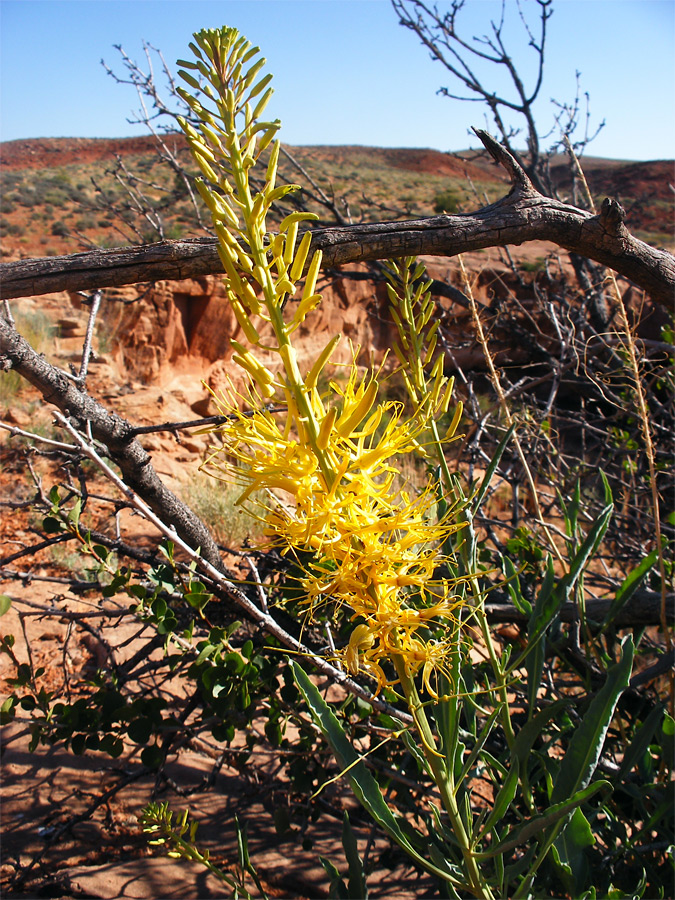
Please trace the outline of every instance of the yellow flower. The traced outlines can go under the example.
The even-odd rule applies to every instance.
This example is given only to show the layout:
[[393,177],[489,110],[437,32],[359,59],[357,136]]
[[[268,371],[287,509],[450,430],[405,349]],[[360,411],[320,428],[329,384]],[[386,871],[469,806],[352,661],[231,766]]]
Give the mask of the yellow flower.
[[[303,376],[291,336],[321,299],[316,288],[321,266],[321,250],[311,251],[311,234],[298,235],[298,224],[314,215],[295,211],[284,217],[273,234],[267,228],[267,215],[296,185],[275,186],[281,144],[276,139],[279,122],[257,122],[271,96],[270,76],[258,77],[263,61],[252,62],[258,52],[232,28],[201,31],[195,35],[197,63],[184,65],[204,77],[204,85],[187,71],[180,76],[198,95],[180,89],[198,124],[181,122],[197,164],[211,185],[199,180],[198,189],[212,213],[227,292],[235,317],[252,349],[233,341],[234,359],[247,379],[243,412],[235,396],[221,398],[219,408],[229,419],[218,431],[223,441],[204,464],[208,472],[241,485],[241,503],[260,490],[266,497],[261,513],[269,544],[309,559],[300,578],[309,619],[328,603],[349,609],[356,625],[343,656],[350,672],[364,671],[376,680],[378,690],[391,683],[385,674],[385,662],[393,653],[404,657],[411,673],[421,671],[424,684],[431,690],[433,672],[444,667],[444,634],[450,629],[455,602],[449,584],[436,576],[444,561],[441,547],[458,526],[448,518],[436,522],[437,496],[431,488],[414,497],[401,485],[401,460],[410,453],[425,455],[425,433],[436,433],[434,417],[444,412],[451,393],[440,354],[433,360],[435,337],[428,325],[433,305],[426,286],[413,287],[421,273],[406,266],[401,295],[390,289],[402,347],[395,348],[400,360],[410,350],[410,376],[403,372],[416,408],[407,419],[400,403],[378,402],[379,373],[359,374],[354,347],[344,387],[333,383],[325,394],[318,393],[318,379],[339,341],[334,337]],[[276,374],[255,356],[261,322],[270,338],[265,349],[277,354],[282,370]],[[266,147],[270,154],[256,190],[251,174]],[[282,415],[264,407],[269,403],[284,405]]]

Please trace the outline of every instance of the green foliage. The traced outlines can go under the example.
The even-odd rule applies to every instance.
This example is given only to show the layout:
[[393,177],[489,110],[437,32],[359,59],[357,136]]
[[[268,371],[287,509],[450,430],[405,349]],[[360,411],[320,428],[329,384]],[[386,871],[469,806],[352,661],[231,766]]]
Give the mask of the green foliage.
[[70,234],[70,230],[66,223],[60,220],[52,225],[51,231],[51,235],[65,237]]
[[151,803],[144,809],[140,819],[144,832],[150,836],[149,845],[166,847],[169,856],[198,862],[204,866],[232,891],[229,895],[235,900],[239,898],[252,899],[245,883],[247,874],[252,880],[258,889],[261,900],[269,899],[249,858],[246,826],[241,826],[235,816],[235,825],[238,847],[238,872],[233,876],[212,862],[208,850],[201,851],[196,845],[197,822],[190,822],[187,809],[175,823],[168,802],[163,803]]
[[461,200],[457,193],[451,189],[446,190],[436,193],[433,198],[433,208],[435,213],[440,214],[454,214],[458,212]]
[[[445,531],[426,584],[405,585],[410,569],[391,568],[407,589],[397,611],[406,623],[391,626],[383,643],[376,683],[357,664],[373,646],[351,645],[352,636],[375,628],[365,607],[354,613],[355,577],[335,608],[326,601],[340,589],[340,558],[321,557],[307,544],[283,545],[284,554],[251,552],[227,584],[200,570],[198,558],[188,559],[171,539],[140,550],[96,532],[79,460],[71,462],[66,485],[55,486],[38,500],[44,506],[38,532],[52,554],[69,553],[61,559],[77,578],[77,591],[94,599],[102,615],[135,621],[145,642],[130,661],[105,663],[81,679],[76,691],[47,684],[44,667],[17,655],[14,635],[0,638],[0,649],[14,664],[11,690],[0,711],[4,721],[30,717],[32,752],[42,744],[67,746],[73,753],[103,752],[115,760],[128,750],[138,754],[145,772],[160,782],[171,746],[199,734],[231,750],[232,763],[244,767],[262,741],[278,761],[286,802],[274,810],[279,835],[301,837],[307,820],[317,815],[316,795],[329,795],[334,806],[342,801],[338,784],[343,775],[365,812],[414,865],[432,877],[440,897],[665,897],[671,871],[674,722],[658,684],[643,692],[629,686],[635,654],[655,651],[656,641],[641,628],[633,636],[616,627],[621,611],[644,583],[658,586],[656,551],[646,553],[614,590],[606,613],[599,618],[587,610],[586,580],[596,564],[616,512],[608,479],[601,474],[595,491],[583,491],[581,479],[551,502],[559,518],[557,557],[534,519],[509,530],[500,558],[490,551],[485,533],[496,524],[488,507],[491,489],[516,427],[503,431],[491,456],[483,450],[484,475],[477,483],[450,469],[447,447],[462,418],[447,411],[450,394],[425,269],[413,259],[391,264],[386,271],[397,334],[398,374],[412,415],[424,418],[425,431],[414,432],[427,489],[414,554],[423,559],[422,538],[440,523],[458,525]],[[276,190],[270,174],[277,160],[266,152],[267,187],[255,194],[249,176],[261,132],[245,100],[236,114],[243,118],[242,145],[215,124],[192,95],[188,104],[204,126],[201,142],[185,123],[205,176],[221,187],[217,196],[201,183],[242,269],[228,274],[253,308],[257,302],[248,273],[270,290],[281,318],[286,300],[296,291],[290,281],[274,292],[293,259],[298,219],[267,243],[250,227]],[[146,806],[141,823],[155,845],[202,864],[232,892],[249,898],[246,876],[266,895],[250,861],[245,828],[236,821],[239,872],[233,877],[196,846],[196,825],[185,811],[176,821],[167,803]],[[195,479],[185,496],[225,543],[241,543],[247,536],[233,528],[233,493]],[[326,655],[346,661],[350,675],[378,688],[370,703],[360,695],[331,699],[305,667],[304,656]],[[372,407],[370,383],[349,410],[347,392],[357,384],[351,375],[325,382],[315,379],[320,400],[309,412],[318,416],[331,391],[342,397],[344,441],[352,441],[351,458],[362,450],[363,435],[355,430]],[[347,875],[323,856],[331,897],[367,897],[366,872],[348,815],[342,822]],[[303,641],[304,650],[289,662],[278,639],[232,617],[233,590],[243,592]],[[236,96],[256,100],[269,80],[257,81],[256,51],[237,43],[251,70],[243,75],[240,94],[223,93],[222,107],[234,121]],[[493,592],[506,594],[518,614],[513,634],[497,639],[486,612]],[[226,200],[234,192],[226,177],[211,170],[215,148],[236,146],[230,173],[235,179],[247,230]],[[630,477],[637,476],[635,422],[618,421],[612,437],[618,454],[631,454]],[[198,91],[202,76],[224,91],[220,78],[199,53],[180,76]],[[420,619],[440,596],[424,596],[429,584],[451,586],[452,607],[441,618]],[[416,666],[410,641],[406,657],[401,647],[413,632],[424,652],[442,646],[441,665]],[[56,207],[63,196],[71,196],[67,177],[34,184]],[[262,392],[275,378],[252,356],[241,355]],[[378,559],[359,557],[359,566],[381,574],[387,551],[401,538],[396,531]],[[298,407],[312,393],[291,365],[282,389],[296,380]],[[214,50],[219,32],[205,32],[195,38],[208,58],[220,56]],[[323,580],[318,602],[307,615],[310,575]],[[459,202],[451,189],[433,197],[438,212]],[[252,435],[252,416],[241,414],[241,444]],[[322,451],[329,446],[330,427],[310,436]],[[390,510],[382,507],[368,527],[383,530]],[[245,311],[237,309],[241,328],[258,337]],[[365,528],[350,536],[350,549],[365,546]],[[362,499],[355,490],[337,506],[352,509]],[[0,597],[0,616],[14,611],[9,597]],[[237,241],[221,223],[235,220]],[[274,484],[262,499],[270,507]],[[387,397],[386,409],[404,404]],[[290,506],[277,518],[291,521]],[[392,608],[376,610],[383,621]],[[664,393],[673,386],[661,375]]]
[[530,273],[536,273],[543,272],[546,267],[546,259],[543,257],[538,257],[534,260],[523,260],[519,262],[519,267],[522,271]]
[[[261,528],[259,523],[246,513],[246,509],[239,506],[236,502],[242,490],[235,486],[223,482],[215,491],[213,479],[198,471],[188,481],[182,495],[186,501],[203,520],[208,523],[216,539],[227,546],[238,547],[250,542],[255,543],[261,538]],[[254,495],[252,502],[256,499]]]
[[[37,352],[53,351],[53,339],[55,332],[54,326],[48,317],[39,311],[24,313],[18,311],[15,317],[17,329]],[[25,382],[17,372],[11,369],[8,371],[0,370],[0,405],[9,405],[17,402],[19,397],[25,390],[27,386]]]

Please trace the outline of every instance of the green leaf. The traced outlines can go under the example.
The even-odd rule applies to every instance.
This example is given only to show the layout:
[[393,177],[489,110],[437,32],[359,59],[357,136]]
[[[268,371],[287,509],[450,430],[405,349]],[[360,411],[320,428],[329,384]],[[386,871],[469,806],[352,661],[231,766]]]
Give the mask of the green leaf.
[[580,481],[577,479],[570,504],[566,507],[562,504],[565,514],[566,532],[569,537],[574,539],[577,529],[578,515],[580,507]]
[[12,694],[3,701],[0,707],[0,725],[4,725],[9,723],[15,717],[16,711],[17,698],[16,695]]
[[156,745],[151,745],[143,750],[141,754],[141,760],[143,764],[150,769],[158,769],[162,762],[163,758],[163,754],[161,748]]
[[408,750],[417,762],[421,771],[431,775],[429,764],[410,733],[404,725],[400,722],[401,737]]
[[12,603],[11,599],[8,595],[2,594],[0,597],[0,616],[4,615],[8,612],[11,607]]
[[127,734],[132,741],[137,744],[143,744],[147,743],[152,732],[152,723],[150,719],[146,717],[141,717],[133,720],[129,725],[127,729]]
[[362,861],[359,855],[357,841],[350,823],[348,813],[345,809],[343,820],[342,842],[348,866],[348,886],[350,898],[362,898],[368,900],[368,890]]
[[634,766],[640,763],[648,749],[653,737],[664,718],[664,704],[657,704],[650,712],[640,728],[636,730],[632,741],[625,751],[621,765],[617,774],[617,781],[623,781]]
[[187,601],[189,605],[201,611],[208,603],[212,599],[213,595],[211,593],[198,591],[193,591],[184,595],[185,600]]
[[558,837],[555,842],[555,847],[558,853],[560,861],[569,873],[570,881],[569,892],[578,897],[584,885],[588,883],[588,872],[589,862],[584,853],[585,849],[595,844],[595,839],[588,821],[579,806],[574,811],[565,829]]
[[472,507],[473,517],[477,513],[483,500],[506,447],[511,439],[516,429],[515,422],[507,431],[497,448],[492,458],[479,487],[472,501]]
[[52,516],[46,516],[43,521],[43,529],[46,534],[58,534],[64,530],[64,526],[60,520]]
[[[545,575],[534,605],[528,624],[528,642],[526,651],[520,657],[521,661],[526,656],[526,666],[528,677],[528,708],[530,717],[535,713],[537,694],[541,680],[545,655],[545,644],[542,639],[559,610],[561,603],[553,588],[555,579],[552,557],[548,555]],[[511,668],[517,668],[515,664]]]
[[418,854],[402,830],[398,822],[387,805],[377,783],[349,741],[337,719],[321,696],[318,690],[301,667],[293,659],[290,664],[296,683],[306,702],[313,719],[329,743],[334,753],[338,764],[348,777],[353,791],[359,801],[383,830],[404,849],[407,854],[426,869],[447,880],[447,876]]
[[158,548],[159,552],[168,560],[173,563],[174,552],[175,546],[172,540],[167,540],[161,542]]
[[554,805],[582,789],[590,782],[600,757],[606,734],[620,696],[628,685],[632,667],[634,649],[631,635],[622,641],[621,657],[618,663],[609,670],[605,684],[593,700],[580,726],[575,731],[561,765],[553,787],[550,802]]
[[661,742],[663,755],[663,759],[667,761],[668,765],[672,765],[673,759],[675,756],[675,720],[666,712],[664,715],[662,726],[662,735]]
[[518,761],[514,760],[502,785],[495,799],[493,808],[482,828],[478,840],[482,838],[486,832],[490,830],[501,821],[514,799],[516,794],[519,782],[519,768]]
[[486,852],[475,854],[477,859],[486,859],[509,852],[533,837],[542,837],[545,831],[560,820],[574,811],[577,807],[586,802],[600,790],[610,792],[613,786],[607,781],[601,780],[594,783],[565,800],[559,803],[551,805],[545,813],[525,821],[513,829],[493,848]]
[[648,556],[644,558],[636,568],[632,570],[617,590],[614,598],[606,615],[603,625],[605,628],[615,619],[618,614],[642,583],[650,570],[655,564],[658,558],[658,552],[655,548]]
[[82,505],[81,498],[78,498],[74,504],[72,509],[68,513],[67,518],[76,526],[78,525],[81,513]]
[[556,592],[562,594],[561,603],[568,599],[578,579],[583,572],[588,562],[594,554],[608,527],[613,511],[613,506],[610,502],[601,512],[592,524],[580,548],[570,563],[569,570],[556,587]]
[[491,732],[494,725],[502,710],[500,706],[496,706],[486,721],[469,755],[465,761],[461,772],[456,783],[462,783],[481,752]]
[[517,571],[511,559],[506,556],[501,556],[502,564],[506,579],[505,584],[512,602],[518,611],[529,618],[532,612],[532,605],[523,595]]
[[329,895],[330,900],[349,900],[349,897],[346,886],[340,875],[339,871],[332,862],[325,857],[319,855],[319,859],[329,879]]
[[569,705],[569,701],[565,699],[560,699],[541,710],[525,724],[518,734],[511,750],[511,757],[518,762],[522,775],[527,771],[527,764],[531,757],[532,748],[536,740],[542,733],[546,724]]
[[603,470],[598,470],[603,484],[604,494],[604,501],[606,506],[612,505],[613,501],[613,496],[610,484]]

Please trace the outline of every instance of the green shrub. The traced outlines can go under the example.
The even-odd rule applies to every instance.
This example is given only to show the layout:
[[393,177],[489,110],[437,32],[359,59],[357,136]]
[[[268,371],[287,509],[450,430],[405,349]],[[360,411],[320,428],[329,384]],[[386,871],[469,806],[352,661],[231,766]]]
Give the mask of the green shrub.
[[450,188],[436,194],[433,199],[434,211],[438,214],[454,214],[459,210],[460,199],[456,192]]
[[520,269],[525,272],[532,273],[537,273],[545,270],[546,264],[546,259],[543,257],[538,257],[534,260],[528,261],[521,261],[519,264]]

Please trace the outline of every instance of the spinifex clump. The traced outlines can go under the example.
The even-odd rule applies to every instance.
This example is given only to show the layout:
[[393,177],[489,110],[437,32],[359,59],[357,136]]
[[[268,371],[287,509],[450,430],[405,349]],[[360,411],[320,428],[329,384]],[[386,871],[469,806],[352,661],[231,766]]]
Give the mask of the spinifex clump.
[[[353,675],[362,670],[376,679],[378,689],[398,682],[402,668],[410,679],[422,669],[425,687],[435,693],[433,673],[444,670],[456,602],[452,581],[435,575],[444,561],[441,547],[458,526],[448,515],[437,520],[437,485],[414,496],[401,479],[401,461],[406,454],[427,454],[425,445],[439,415],[447,410],[453,385],[444,377],[442,356],[428,353],[411,377],[419,391],[412,416],[405,418],[401,403],[378,401],[380,378],[374,370],[360,374],[353,347],[344,386],[333,382],[321,393],[318,380],[341,338],[336,334],[305,373],[301,371],[293,344],[293,334],[322,298],[316,289],[322,253],[311,249],[311,231],[298,235],[299,222],[317,217],[305,212],[291,212],[273,232],[266,222],[274,203],[299,186],[276,184],[280,145],[276,137],[280,122],[259,121],[271,95],[270,75],[257,80],[264,60],[234,28],[198,32],[191,46],[197,61],[182,62],[181,76],[196,93],[180,90],[199,123],[181,122],[194,156],[205,177],[197,185],[212,214],[230,302],[249,346],[233,341],[233,360],[245,371],[245,412],[235,396],[217,398],[221,409],[231,417],[219,430],[224,445],[207,462],[207,470],[243,486],[240,503],[261,490],[268,499],[262,511],[268,542],[305,559],[301,585],[309,615],[328,602],[347,607],[356,624],[342,656]],[[274,337],[263,348],[278,355],[280,365],[274,373],[255,356],[263,329]],[[255,191],[251,180],[268,149],[263,188]],[[385,675],[383,659],[393,662],[398,675]],[[455,416],[447,438],[451,437],[459,418]]]

